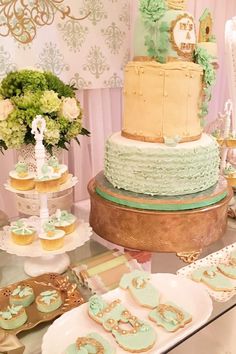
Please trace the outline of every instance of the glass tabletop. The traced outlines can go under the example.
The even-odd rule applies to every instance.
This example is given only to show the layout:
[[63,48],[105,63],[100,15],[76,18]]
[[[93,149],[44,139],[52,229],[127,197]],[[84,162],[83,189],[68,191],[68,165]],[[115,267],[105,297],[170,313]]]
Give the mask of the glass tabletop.
[[[4,251],[0,251],[0,288],[21,280],[28,278],[24,271],[24,257],[18,257],[14,255],[8,254]],[[152,273],[176,273],[176,271],[187,264],[178,258],[175,254],[163,253],[154,253],[150,255],[150,269]],[[42,324],[27,332],[22,332],[17,336],[26,347],[24,354],[37,354],[41,353],[41,347],[42,337],[46,332],[51,323]],[[98,236],[93,234],[89,242],[88,242],[81,247],[73,251],[68,253],[72,265],[83,259],[100,254],[107,250],[105,246],[98,242],[100,239]],[[223,238],[203,251],[199,258],[202,258],[225,247],[235,242],[236,240],[236,222],[231,220],[229,222],[227,231]],[[191,337],[202,328],[207,326],[228,311],[235,307],[236,303],[236,296],[225,302],[217,302],[213,300],[213,311],[208,321],[200,328],[196,332],[191,334]],[[168,351],[173,349],[176,345],[171,348]]]

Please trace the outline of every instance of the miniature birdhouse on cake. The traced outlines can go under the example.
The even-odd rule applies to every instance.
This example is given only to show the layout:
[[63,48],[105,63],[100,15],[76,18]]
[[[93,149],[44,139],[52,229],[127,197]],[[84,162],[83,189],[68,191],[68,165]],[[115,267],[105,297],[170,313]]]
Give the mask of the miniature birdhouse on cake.
[[199,20],[200,24],[199,29],[199,42],[207,42],[211,41],[212,36],[213,20],[210,11],[207,9],[206,8]]

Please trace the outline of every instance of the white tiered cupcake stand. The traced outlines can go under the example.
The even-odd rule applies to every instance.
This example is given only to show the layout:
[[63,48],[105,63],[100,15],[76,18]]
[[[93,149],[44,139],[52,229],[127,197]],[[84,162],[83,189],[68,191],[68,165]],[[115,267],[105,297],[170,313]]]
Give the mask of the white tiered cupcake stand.
[[[30,276],[36,276],[50,272],[63,273],[68,267],[70,263],[70,259],[67,253],[81,246],[88,241],[92,233],[92,229],[89,224],[82,221],[79,221],[77,228],[73,233],[65,236],[65,244],[63,248],[53,251],[47,251],[43,250],[40,244],[40,240],[36,239],[32,244],[24,246],[20,246],[13,243],[10,236],[10,227],[6,226],[0,233],[0,248],[10,254],[13,254],[22,257],[26,257],[24,264],[24,271]],[[36,142],[35,149],[35,153],[37,169],[38,176],[45,161],[45,148],[43,144],[43,137],[46,126],[44,118],[37,115],[32,124],[32,134],[34,134]],[[49,216],[48,203],[48,193],[39,193],[40,209],[40,217],[32,216],[26,219],[29,224],[35,227],[38,235],[43,232],[43,223],[48,220]],[[70,176],[69,180],[65,184],[61,185],[60,191],[72,188],[78,181],[76,177]],[[30,193],[37,194],[37,192],[33,190],[33,191],[22,192],[13,188],[7,183],[4,188],[14,193]]]

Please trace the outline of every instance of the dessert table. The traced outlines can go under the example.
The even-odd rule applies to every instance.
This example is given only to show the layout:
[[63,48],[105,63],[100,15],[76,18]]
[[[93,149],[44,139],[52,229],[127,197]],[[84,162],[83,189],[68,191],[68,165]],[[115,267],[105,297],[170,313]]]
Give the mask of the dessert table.
[[[23,257],[18,257],[0,250],[0,286],[3,287],[15,282],[26,279],[28,277],[24,272],[24,261]],[[177,270],[187,265],[174,254],[166,253],[154,253],[150,255],[150,262],[149,266],[152,273],[171,273],[176,274]],[[37,354],[41,353],[41,349],[42,337],[46,332],[51,323],[49,322],[46,324],[41,324],[29,331],[20,333],[18,337],[25,346],[25,354]],[[100,239],[97,235],[93,234],[90,240],[82,246],[68,253],[71,260],[71,266],[80,260],[100,254],[107,249],[104,244],[99,243]],[[227,231],[225,235],[222,239],[208,247],[200,256],[202,258],[225,247],[235,242],[236,222],[231,219],[229,219]],[[227,312],[234,308],[236,304],[236,298],[235,296],[226,302],[217,302],[213,300],[213,311],[210,317],[205,324],[188,337],[196,336],[194,335],[199,332],[201,328],[205,328],[211,323],[216,321]],[[184,341],[181,341],[167,351],[173,350],[173,354],[175,353],[175,348]],[[83,294],[85,298],[89,296],[89,293],[85,291]],[[222,327],[222,336],[224,330]]]

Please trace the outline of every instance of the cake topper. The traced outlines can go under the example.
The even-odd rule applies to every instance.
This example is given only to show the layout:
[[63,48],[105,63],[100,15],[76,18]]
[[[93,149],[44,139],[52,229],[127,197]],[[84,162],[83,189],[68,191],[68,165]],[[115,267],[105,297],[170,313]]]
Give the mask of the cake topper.
[[213,25],[213,20],[210,11],[207,9],[205,9],[202,15],[199,20],[200,24],[199,29],[199,37],[198,41],[201,42],[211,42],[214,37],[213,36],[213,29],[212,31]]
[[186,6],[186,0],[167,0],[167,4],[169,9],[181,10],[185,10]]

